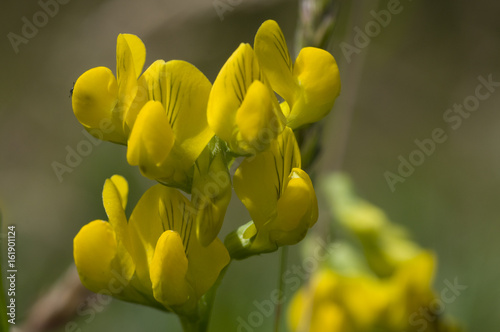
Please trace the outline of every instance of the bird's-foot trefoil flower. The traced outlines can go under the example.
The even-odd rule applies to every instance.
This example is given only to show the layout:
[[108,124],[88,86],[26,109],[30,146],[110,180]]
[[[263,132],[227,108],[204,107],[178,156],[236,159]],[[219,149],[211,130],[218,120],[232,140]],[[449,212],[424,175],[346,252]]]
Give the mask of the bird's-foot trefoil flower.
[[144,73],[139,80],[138,85],[147,91],[147,102],[138,114],[128,141],[127,160],[132,165],[138,165],[143,175],[167,185],[179,188],[189,193],[191,188],[195,162],[214,134],[207,124],[207,105],[211,84],[205,76],[194,66],[185,61],[175,60],[167,62],[158,59]]
[[94,136],[101,139],[125,145],[136,115],[145,102],[144,91],[139,89],[137,80],[143,69],[146,53],[145,46],[137,36],[129,34],[120,34],[117,39],[116,57],[117,55],[116,79],[110,69],[103,67],[97,67],[87,71],[79,77],[74,86],[72,97],[72,105],[74,113],[80,123]]
[[281,103],[282,110],[287,119],[287,126],[295,129],[303,125],[315,122],[321,119],[330,112],[339,93],[341,86],[338,67],[334,58],[329,52],[315,47],[306,47],[301,50],[293,64],[283,34],[277,23],[271,19],[261,25],[255,37],[254,48],[260,65],[272,87],[285,101]]
[[277,99],[259,65],[254,51],[250,45],[242,43],[226,62],[217,76],[210,94],[207,113],[209,125],[218,136],[225,141],[234,153],[240,155],[252,155],[266,149],[269,145],[284,128],[284,118]]
[[246,158],[237,169],[233,178],[235,192],[248,210],[253,220],[228,236],[225,242],[233,258],[241,259],[251,255],[278,250],[279,246],[296,244],[305,237],[308,229],[314,225],[318,217],[318,205],[315,193],[309,176],[301,168],[301,159],[299,149],[294,135],[291,129],[287,127],[277,139],[273,141],[268,149],[251,158]]
[[[127,189],[126,181],[122,177],[114,176],[104,184],[103,199],[109,221],[96,220],[83,227],[74,239],[74,253],[76,266],[83,284],[93,292],[103,292],[124,300],[143,304],[175,312],[181,316],[196,317],[199,300],[214,284],[223,268],[229,263],[229,254],[220,240],[215,238],[208,246],[202,246],[196,237],[191,202],[176,189],[157,184],[146,191],[134,209],[128,223],[125,216],[124,208],[126,203]],[[123,283],[117,288],[117,282]]]

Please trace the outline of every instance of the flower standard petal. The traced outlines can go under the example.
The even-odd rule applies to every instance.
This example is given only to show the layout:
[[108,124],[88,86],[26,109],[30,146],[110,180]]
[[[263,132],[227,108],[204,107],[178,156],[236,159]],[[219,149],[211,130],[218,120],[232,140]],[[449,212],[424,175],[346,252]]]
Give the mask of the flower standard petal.
[[255,79],[261,79],[261,72],[249,44],[241,44],[226,62],[220,71],[215,81],[210,94],[207,113],[208,121],[209,126],[213,129],[216,134],[228,143],[232,141],[236,112],[242,103],[248,88]]
[[146,50],[144,45],[140,38],[132,34],[119,34],[117,40],[117,46],[116,50],[117,56],[116,60],[117,62],[117,77],[119,81],[125,76],[130,76],[136,80],[140,76],[145,62],[146,54]]
[[274,90],[287,101],[293,103],[298,92],[296,79],[292,74],[293,65],[283,33],[277,23],[273,20],[267,20],[260,27],[256,34],[254,44],[255,52],[262,67]]
[[[228,143],[231,150],[236,153],[242,155],[254,154],[264,150],[269,144],[284,128],[285,119],[280,109],[276,98],[259,66],[254,52],[249,44],[241,44],[223,66],[216,79],[209,98],[207,114],[209,125],[218,136]],[[260,141],[254,141],[260,136],[265,137]],[[247,138],[254,139],[247,142]],[[246,119],[251,119],[247,124]]]
[[146,101],[138,87],[137,80],[142,71],[144,65],[146,53],[145,47],[143,43],[137,36],[129,34],[119,34],[117,41],[117,47],[116,51],[117,55],[117,69],[116,69],[119,92],[120,97],[118,107],[122,115],[122,123],[125,134],[129,134],[132,128],[134,120],[132,118],[136,117],[139,110]]
[[129,220],[130,236],[131,242],[133,249],[131,253],[136,264],[137,276],[146,289],[151,289],[151,282],[149,274],[150,268],[150,263],[153,257],[155,247],[158,240],[162,233],[169,228],[164,226],[160,217],[160,198],[166,196],[171,189],[159,184],[148,189],[143,195],[135,207]]
[[116,236],[117,248],[117,258],[121,260],[121,265],[125,268],[122,272],[123,276],[128,280],[132,277],[135,271],[135,264],[134,264],[130,253],[132,249],[129,234],[127,219],[125,213],[128,191],[128,184],[124,178],[118,175],[114,175],[110,179],[106,179],[103,190],[103,204],[109,219],[109,224],[111,225]]
[[125,209],[127,204],[129,187],[128,188],[128,183],[124,177],[119,175],[113,175],[110,179],[117,191],[119,195],[121,203],[123,209]]
[[207,78],[194,66],[184,61],[170,61],[166,63],[159,59],[149,67],[141,77],[139,81],[140,88],[148,91],[148,99],[162,103],[167,120],[176,138],[175,143],[165,161],[164,165],[158,167],[153,178],[165,184],[183,189],[186,193],[190,191],[194,163],[214,134],[207,125],[206,109],[211,85]]

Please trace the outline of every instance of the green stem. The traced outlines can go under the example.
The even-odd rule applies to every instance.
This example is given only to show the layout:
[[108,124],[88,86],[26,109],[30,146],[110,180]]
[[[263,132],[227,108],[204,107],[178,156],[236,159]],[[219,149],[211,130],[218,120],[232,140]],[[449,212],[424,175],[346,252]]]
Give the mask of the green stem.
[[279,332],[282,312],[283,306],[283,301],[285,294],[285,285],[283,281],[283,275],[285,272],[287,266],[288,254],[288,246],[284,246],[281,248],[280,261],[280,269],[278,277],[279,297],[281,299],[278,303],[276,309],[275,321],[274,328],[274,332]]

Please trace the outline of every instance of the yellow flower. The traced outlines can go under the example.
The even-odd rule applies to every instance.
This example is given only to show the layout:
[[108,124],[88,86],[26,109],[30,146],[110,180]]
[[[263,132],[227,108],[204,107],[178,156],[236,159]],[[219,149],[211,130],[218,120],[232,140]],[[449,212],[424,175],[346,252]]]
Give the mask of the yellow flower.
[[284,128],[284,119],[277,100],[259,65],[252,47],[248,44],[241,44],[224,65],[216,78],[209,98],[207,114],[209,124],[215,134],[227,142],[231,150],[238,154],[243,155],[255,154],[266,149],[269,145]]
[[313,332],[318,331],[339,332],[372,331],[386,308],[389,298],[386,286],[370,276],[344,276],[326,268],[320,270],[313,275],[310,286],[301,288],[294,296],[289,306],[289,323],[291,331],[300,331],[305,330]]
[[129,34],[120,34],[117,39],[117,66],[116,71],[117,79],[109,68],[103,67],[98,67],[88,70],[78,78],[73,89],[72,102],[73,111],[80,123],[93,135],[98,138],[122,144],[126,144],[128,136],[137,112],[146,101],[138,88],[137,81],[144,65],[146,53],[145,46],[137,36]]
[[306,124],[315,122],[327,115],[332,108],[336,99],[340,92],[341,84],[337,65],[335,60],[331,54],[324,50],[312,47],[303,47],[293,65],[283,34],[276,21],[268,20],[261,25],[255,37],[254,46],[259,63],[273,88],[285,101],[281,105],[282,110],[287,119],[287,126],[294,129]]
[[391,222],[383,210],[355,195],[351,182],[347,177],[341,174],[334,174],[325,179],[324,183],[326,193],[333,203],[331,204],[332,210],[338,221],[358,238],[363,247],[365,256],[372,270],[379,276],[383,277],[392,275],[401,262],[405,262],[420,253],[422,249],[415,243],[410,238],[405,229],[398,225]]
[[[428,252],[423,252],[400,265],[393,275],[386,279],[377,278],[369,274],[341,274],[328,268],[323,268],[313,275],[310,286],[301,288],[292,300],[289,310],[289,324],[292,331],[325,331],[324,327],[329,326],[328,332],[344,332],[385,331],[389,332],[408,331],[416,331],[414,326],[410,325],[410,318],[413,313],[418,314],[422,308],[428,307],[435,298],[432,288],[432,284],[434,269],[434,259],[432,254]],[[436,316],[431,319],[436,322],[436,326],[447,325]],[[442,330],[431,328],[430,331],[437,332]]]
[[125,180],[119,176],[114,176],[106,181],[103,192],[103,202],[110,221],[96,220],[83,227],[74,239],[74,251],[75,263],[83,284],[92,291],[106,293],[127,301],[140,303],[185,315],[192,315],[196,310],[198,301],[214,284],[220,272],[229,263],[229,255],[221,241],[217,239],[207,246],[202,246],[196,237],[191,204],[178,190],[158,184],[150,188],[141,198],[133,211],[128,224],[124,212],[128,188]]
[[363,247],[363,259],[358,259],[351,246],[344,243],[339,249],[332,251],[325,261],[329,263],[313,274],[309,285],[304,286],[294,295],[289,311],[289,324],[292,331],[369,332],[379,331],[392,332],[408,331],[417,332],[427,328],[428,332],[460,331],[459,327],[445,317],[440,308],[438,313],[435,309],[435,304],[440,302],[433,290],[433,281],[436,268],[436,259],[434,253],[422,249],[408,237],[404,229],[390,222],[382,210],[356,196],[353,192],[348,178],[340,174],[334,174],[322,181],[334,208],[335,215],[341,224],[351,231],[359,240]]
[[235,252],[236,248],[230,248],[230,252],[235,253],[235,258],[243,258],[248,255],[276,250],[279,246],[296,244],[305,237],[308,229],[314,225],[318,217],[318,206],[316,196],[309,176],[301,168],[300,152],[294,134],[290,128],[286,128],[280,136],[272,142],[269,148],[252,158],[246,158],[237,169],[233,178],[235,192],[249,211],[253,221],[239,229],[235,234],[237,238],[227,237],[226,246],[242,244],[241,257]]
[[167,185],[177,187],[190,193],[195,162],[214,134],[208,126],[206,111],[211,85],[207,78],[194,66],[184,61],[175,60],[167,62],[159,60],[151,65],[140,78],[138,83],[140,87],[148,93],[147,97],[148,101],[138,114],[128,141],[127,159],[130,164],[139,166],[142,174],[148,178],[155,179]]

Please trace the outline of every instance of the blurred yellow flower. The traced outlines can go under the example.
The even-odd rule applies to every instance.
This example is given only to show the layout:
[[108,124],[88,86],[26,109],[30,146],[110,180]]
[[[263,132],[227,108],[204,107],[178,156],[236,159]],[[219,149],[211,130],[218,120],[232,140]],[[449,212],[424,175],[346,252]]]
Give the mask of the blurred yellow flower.
[[128,185],[124,178],[115,175],[104,184],[103,201],[110,222],[96,220],[83,227],[74,239],[74,258],[81,281],[89,290],[105,293],[126,301],[144,304],[185,315],[194,315],[199,300],[214,284],[223,268],[229,263],[229,254],[220,240],[216,239],[206,246],[202,246],[196,237],[194,223],[195,216],[190,209],[191,204],[178,190],[158,184],[150,188],[140,199],[133,212],[128,223],[124,211],[128,189]]
[[399,265],[394,274],[388,278],[380,278],[367,274],[341,274],[329,268],[323,268],[314,274],[309,285],[305,286],[294,295],[289,308],[289,324],[291,331],[346,332],[398,332],[402,331],[413,332],[421,331],[424,326],[431,332],[460,331],[454,324],[444,320],[442,316],[431,311],[428,313],[427,322],[417,323],[412,317],[418,314],[422,309],[430,306],[436,298],[432,289],[432,284],[435,264],[434,257],[431,253],[424,251],[413,258]]
[[[382,210],[355,195],[348,177],[341,174],[333,174],[322,180],[322,187],[325,191],[336,219],[360,241],[363,255],[356,255],[353,247],[345,243],[340,245],[340,249],[330,252],[330,259],[322,268],[312,275],[310,282],[296,293],[289,307],[289,325],[292,331],[353,332],[420,332],[424,330],[431,332],[443,332],[460,331],[459,327],[445,318],[442,311],[437,311],[431,306],[441,301],[432,289],[436,265],[435,255],[412,242],[404,229],[390,221]],[[465,289],[463,285],[454,285],[459,289]]]

